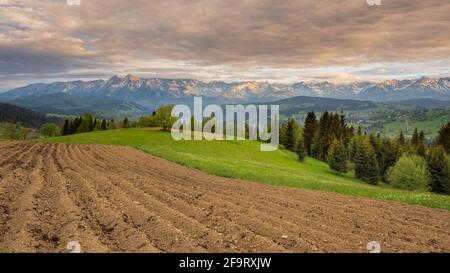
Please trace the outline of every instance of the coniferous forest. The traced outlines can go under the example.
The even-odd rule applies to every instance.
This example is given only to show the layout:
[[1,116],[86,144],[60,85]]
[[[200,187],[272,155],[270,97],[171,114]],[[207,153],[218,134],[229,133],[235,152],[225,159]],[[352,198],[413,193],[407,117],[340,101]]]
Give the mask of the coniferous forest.
[[384,137],[378,134],[364,132],[361,127],[355,128],[348,126],[343,113],[331,113],[326,111],[318,118],[314,112],[308,113],[303,125],[299,124],[294,118],[290,118],[281,126],[280,141],[284,148],[297,153],[301,162],[306,159],[306,155],[328,163],[333,172],[340,174],[352,171],[355,177],[370,184],[388,183],[397,188],[412,190],[423,190],[450,195],[450,122],[443,126],[434,141],[427,141],[423,131],[415,130],[411,138],[406,138],[401,131],[395,139]]

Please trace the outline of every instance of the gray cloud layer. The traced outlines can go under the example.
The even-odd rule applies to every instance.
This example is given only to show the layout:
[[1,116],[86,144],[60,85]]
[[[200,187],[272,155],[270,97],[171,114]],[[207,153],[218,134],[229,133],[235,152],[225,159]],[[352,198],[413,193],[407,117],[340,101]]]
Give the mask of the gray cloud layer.
[[422,68],[412,74],[447,74],[450,66],[450,2],[446,0],[382,0],[383,6],[369,7],[365,0],[299,0],[295,1],[281,0],[175,0],[165,1],[81,0],[81,6],[68,6],[64,0],[26,1],[0,0],[0,75],[18,78],[41,74],[70,77],[79,74],[90,73],[94,75],[131,72],[145,75],[166,76],[189,76],[205,79],[267,78],[275,74],[277,78],[283,79],[283,68],[286,73],[284,79],[329,77],[347,79],[366,77],[364,72],[358,73],[358,69],[375,71],[380,78],[392,64],[399,70],[388,69],[391,73],[402,75],[402,71],[408,70],[408,63],[420,64]]

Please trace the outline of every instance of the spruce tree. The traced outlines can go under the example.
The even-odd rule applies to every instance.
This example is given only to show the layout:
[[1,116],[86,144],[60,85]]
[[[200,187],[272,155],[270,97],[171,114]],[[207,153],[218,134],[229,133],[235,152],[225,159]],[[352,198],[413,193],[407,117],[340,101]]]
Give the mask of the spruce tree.
[[345,135],[343,141],[344,141],[344,145],[345,145],[347,149],[351,143],[351,141],[354,136],[354,128],[352,127],[346,127],[345,130]]
[[127,117],[126,116],[123,122],[123,128],[129,128],[129,122]]
[[70,127],[69,120],[67,119],[65,119],[64,125],[62,131],[61,135],[62,134],[64,136],[69,135]]
[[304,145],[309,156],[312,156],[312,146],[315,134],[316,133],[318,124],[316,116],[314,112],[309,112],[305,120],[304,129],[303,133]]
[[423,157],[425,157],[426,153],[426,146],[425,139],[425,135],[423,131],[420,131],[418,139],[417,152],[417,154]]
[[411,144],[416,148],[418,147],[419,143],[419,135],[418,130],[416,127],[415,130],[412,136],[411,140]]
[[296,134],[297,126],[296,122],[294,118],[289,118],[287,123],[285,135],[285,142],[284,144],[285,148],[291,151],[296,151]]
[[405,138],[403,134],[403,130],[402,132],[401,130],[398,138],[397,141],[399,145],[400,146],[404,146],[406,143]]
[[368,141],[362,137],[359,137],[356,141],[356,145],[355,149],[356,149],[354,157],[355,169],[355,174],[356,178],[360,179],[367,182],[371,184],[377,184],[379,179],[378,174],[379,172],[377,159],[372,147]]
[[435,146],[431,148],[427,157],[427,162],[430,173],[430,183],[429,188],[431,192],[450,194],[450,164],[449,159],[443,147],[439,145],[440,146]]
[[387,175],[386,177],[387,172],[390,167],[394,166],[400,156],[397,151],[395,145],[390,139],[386,138],[387,139],[384,139],[379,147],[381,149],[381,153],[383,156],[381,160],[378,160],[379,166],[379,171],[380,177],[383,181],[387,182]]
[[347,168],[348,154],[346,150],[345,146],[343,142],[335,138],[331,145],[328,152],[328,163],[330,167],[330,169],[338,173],[345,173],[347,172]]
[[297,142],[296,151],[296,152],[298,156],[300,161],[303,162],[307,155],[307,151],[305,145],[304,146],[304,141],[302,137],[300,137]]
[[70,126],[69,135],[73,135],[72,134],[76,133],[77,130],[75,126],[75,120],[70,122]]
[[385,160],[385,156],[384,152],[382,148],[382,145],[380,137],[376,137],[371,133],[370,132],[369,138],[369,142],[375,154],[378,165],[379,177],[383,177],[383,175],[384,175],[382,166],[384,166]]
[[105,119],[103,119],[101,125],[101,130],[107,130],[107,123]]
[[332,131],[330,119],[330,115],[326,110],[321,117],[319,121],[319,126],[318,135],[316,139],[317,150],[317,154],[316,155],[318,159],[322,161],[326,161],[328,149],[332,139],[333,139],[333,135],[331,133]]
[[437,139],[437,144],[442,146],[448,154],[449,152],[450,154],[450,123],[449,121],[446,125],[442,126],[442,127],[439,131]]

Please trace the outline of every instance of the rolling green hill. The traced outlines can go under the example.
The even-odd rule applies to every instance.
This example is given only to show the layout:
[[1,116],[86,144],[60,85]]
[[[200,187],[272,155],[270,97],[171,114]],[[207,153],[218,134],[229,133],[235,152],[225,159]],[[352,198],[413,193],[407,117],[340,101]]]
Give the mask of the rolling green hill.
[[17,123],[21,123],[23,126],[35,128],[40,128],[40,126],[46,123],[55,123],[59,125],[63,124],[63,120],[59,118],[45,115],[46,114],[38,113],[26,108],[7,103],[0,103],[0,122]]
[[376,103],[369,101],[365,101],[345,99],[339,99],[320,97],[316,97],[299,96],[290,98],[276,101],[269,104],[280,105],[280,113],[287,116],[302,113],[313,111],[318,112],[330,111],[334,112],[345,111],[361,111],[365,110],[374,109],[378,107]]
[[138,117],[146,113],[150,110],[134,102],[128,101],[105,97],[77,96],[68,96],[65,94],[46,94],[48,95],[34,96],[25,96],[11,101],[11,103],[32,109],[32,110],[45,113],[68,115],[81,115],[86,112],[90,112],[96,116],[111,118],[123,118],[124,116],[133,117]]
[[108,144],[130,146],[183,165],[201,170],[214,175],[248,180],[262,183],[332,192],[356,196],[363,196],[450,210],[450,196],[439,195],[427,192],[410,192],[392,189],[387,185],[372,186],[353,178],[351,174],[340,176],[331,172],[327,164],[308,157],[304,163],[300,163],[294,153],[283,150],[272,152],[260,152],[259,147],[260,143],[253,141],[181,141],[177,142],[172,139],[170,133],[157,131],[151,131],[139,129],[118,129],[120,130],[101,131],[47,139],[40,141],[68,143],[91,144]]

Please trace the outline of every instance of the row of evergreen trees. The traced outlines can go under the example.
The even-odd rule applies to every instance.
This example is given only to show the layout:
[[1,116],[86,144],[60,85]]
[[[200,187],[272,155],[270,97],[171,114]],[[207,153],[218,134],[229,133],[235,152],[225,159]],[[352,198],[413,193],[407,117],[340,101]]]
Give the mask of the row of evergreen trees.
[[94,131],[99,130],[106,130],[120,128],[128,128],[131,126],[127,116],[123,121],[119,122],[114,121],[114,119],[110,120],[102,119],[101,121],[96,118],[95,119],[91,113],[85,113],[84,115],[76,118],[72,120],[66,119],[65,120],[63,128],[61,130],[61,135],[70,135],[74,134]]
[[387,175],[390,168],[395,165],[401,156],[405,154],[419,156],[426,159],[430,173],[430,191],[442,193],[450,193],[450,164],[448,154],[450,150],[450,122],[440,130],[437,139],[430,145],[426,143],[424,132],[416,129],[411,139],[406,139],[402,132],[394,139],[387,138],[372,134],[363,133],[361,127],[355,132],[354,128],[347,125],[344,114],[324,112],[318,120],[314,112],[309,112],[305,120],[304,126],[300,128],[295,119],[291,118],[281,127],[280,143],[287,149],[297,153],[301,162],[308,156],[327,162],[332,170],[338,173],[344,173],[354,169],[355,177],[371,184],[378,184],[379,181],[388,182]]
[[90,113],[85,113],[84,115],[71,120],[66,119],[63,127],[61,130],[61,135],[69,135],[99,130],[106,130],[122,128],[141,127],[160,127],[164,130],[168,130],[176,120],[175,118],[170,115],[173,107],[172,105],[162,105],[151,114],[153,115],[146,115],[141,117],[138,121],[130,122],[127,116],[120,121],[101,119],[102,120],[96,118]]

